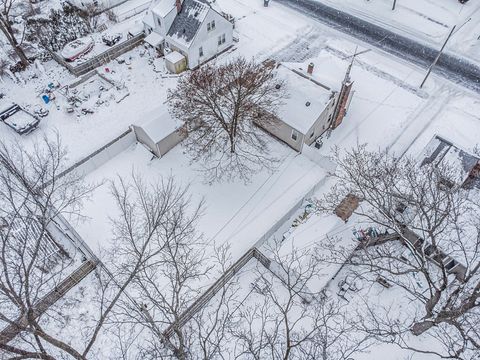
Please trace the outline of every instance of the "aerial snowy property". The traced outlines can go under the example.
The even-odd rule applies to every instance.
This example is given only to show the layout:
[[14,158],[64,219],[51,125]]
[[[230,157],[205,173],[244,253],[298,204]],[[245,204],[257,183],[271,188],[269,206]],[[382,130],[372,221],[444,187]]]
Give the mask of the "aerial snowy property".
[[471,0],[213,0],[0,0],[0,359],[250,359],[395,360],[480,359],[480,96],[480,2]]

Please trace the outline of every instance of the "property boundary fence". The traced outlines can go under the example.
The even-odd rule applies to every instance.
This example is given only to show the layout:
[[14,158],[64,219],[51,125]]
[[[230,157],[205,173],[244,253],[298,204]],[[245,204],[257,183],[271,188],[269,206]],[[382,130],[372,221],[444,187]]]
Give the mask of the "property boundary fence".
[[254,246],[255,248],[259,248],[261,246],[278,231],[281,227],[287,223],[289,219],[297,213],[306,199],[310,198],[315,192],[319,188],[325,184],[328,178],[329,177],[325,177],[316,184],[300,199],[292,206],[290,210],[277,220],[273,226],[261,236]]
[[[68,276],[57,286],[38,301],[34,306],[32,310],[34,319],[36,319],[42,314],[51,306],[62,297],[71,289],[96,268],[97,262],[89,260],[84,262],[81,266]],[[15,338],[28,324],[26,317],[26,315],[21,315],[15,322],[10,324],[0,332],[0,343],[6,344]]]
[[66,68],[71,73],[76,76],[80,76],[85,74],[92,70],[109,62],[115,59],[119,56],[125,53],[139,45],[143,40],[146,35],[142,33],[132,37],[123,42],[112,47],[108,50],[99,54],[83,63],[75,66],[63,59],[61,56],[54,52],[51,52],[53,59],[58,63]]
[[271,262],[264,254],[254,247],[248,251],[238,260],[213,284],[188,308],[180,316],[177,322],[170,325],[163,333],[164,337],[168,340],[176,330],[181,328],[192,319],[194,315],[202,309],[244,266],[253,258],[257,259],[267,270],[270,266]]
[[[62,177],[75,170],[85,174],[94,169],[102,165],[109,159],[117,155],[122,151],[135,142],[135,136],[133,133],[131,127],[129,129],[92,153],[74,164],[59,174],[58,177]],[[100,159],[103,153],[105,159]]]

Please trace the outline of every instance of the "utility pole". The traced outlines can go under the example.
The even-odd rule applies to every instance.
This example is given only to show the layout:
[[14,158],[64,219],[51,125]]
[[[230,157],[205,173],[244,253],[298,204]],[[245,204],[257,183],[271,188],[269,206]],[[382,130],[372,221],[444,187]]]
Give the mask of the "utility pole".
[[420,88],[422,88],[430,74],[434,66],[435,66],[439,59],[448,42],[451,37],[470,21],[471,21],[472,18],[470,17],[455,31],[457,27],[457,25],[453,26],[450,32],[443,45],[434,61],[430,66],[425,77],[420,86]]
[[421,89],[431,73],[432,70],[438,61],[449,40],[453,34],[456,27],[456,26],[457,25],[453,26],[448,36],[442,46],[435,59],[428,69],[427,73],[425,77],[420,86]]

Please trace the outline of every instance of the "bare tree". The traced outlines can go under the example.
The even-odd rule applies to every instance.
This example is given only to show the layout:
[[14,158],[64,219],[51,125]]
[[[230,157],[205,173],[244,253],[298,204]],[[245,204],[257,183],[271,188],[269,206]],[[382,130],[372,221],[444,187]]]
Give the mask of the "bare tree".
[[[204,305],[201,309],[186,326],[186,331],[193,339],[190,351],[192,359],[206,360],[221,359],[227,359],[231,350],[230,335],[237,324],[234,311],[242,305],[239,296],[240,286],[237,279],[234,278],[222,286],[221,290],[217,293],[213,299]],[[220,275],[226,273],[232,261],[228,247],[223,246],[215,249],[215,263],[219,265]]]
[[164,356],[171,356],[172,352],[180,359],[186,359],[189,339],[185,337],[181,327],[175,327],[173,338],[167,339],[162,335],[166,327],[177,322],[181,314],[199,291],[193,284],[204,276],[208,268],[204,268],[204,252],[201,237],[197,236],[195,226],[201,211],[201,203],[193,207],[186,188],[175,185],[174,179],[162,180],[159,184],[147,185],[138,177],[134,175],[132,185],[120,179],[111,187],[121,213],[120,218],[114,221],[115,243],[113,256],[116,260],[115,279],[127,278],[131,292],[137,294],[136,298],[143,299],[134,303],[128,299],[121,300],[118,308],[114,311],[119,323],[126,320],[137,325],[138,332],[147,330],[149,340],[140,346],[142,352],[149,358],[156,358]]
[[19,0],[0,0],[0,29],[20,60],[21,64],[26,67],[30,63],[26,55],[21,46],[21,42],[19,42],[16,36],[15,30],[12,25],[13,21],[13,12],[17,6],[20,2]]
[[352,194],[361,200],[361,205],[354,211],[366,225],[397,235],[399,240],[372,246],[367,242],[351,257],[349,253],[330,247],[335,260],[350,263],[355,270],[373,281],[383,278],[389,283],[401,287],[411,301],[410,311],[393,317],[390,307],[369,309],[368,313],[373,316],[365,330],[390,339],[394,333],[395,342],[403,347],[408,347],[418,351],[426,350],[408,345],[408,333],[430,335],[438,340],[443,340],[444,351],[436,351],[439,355],[456,358],[467,358],[480,350],[480,339],[476,324],[479,320],[480,290],[480,231],[478,190],[465,188],[459,181],[458,168],[447,162],[419,164],[417,160],[406,157],[400,159],[385,151],[369,152],[362,146],[343,155],[337,150],[335,155],[338,165],[337,172],[333,175],[337,182],[329,194],[320,202],[327,212],[332,212],[345,196]]
[[97,4],[94,2],[90,2],[85,5],[84,10],[86,16],[88,20],[89,25],[92,30],[96,30],[98,25],[100,12],[101,12],[101,7]]
[[355,353],[363,351],[371,344],[369,335],[358,335],[355,326],[355,319],[347,317],[346,307],[337,300],[328,298],[323,290],[312,290],[311,288],[322,274],[321,265],[308,249],[300,251],[294,248],[286,255],[280,254],[280,249],[277,244],[273,250],[273,259],[272,268],[275,275],[262,273],[261,278],[265,282],[258,287],[263,300],[244,307],[240,310],[239,321],[233,332],[233,336],[237,339],[234,358],[259,359],[302,359],[347,360]]
[[200,161],[210,182],[225,177],[229,179],[237,177],[247,181],[251,174],[262,168],[271,166],[273,157],[269,152],[266,134],[255,126],[274,126],[276,110],[285,96],[283,82],[277,78],[273,65],[258,64],[240,57],[225,64],[217,65],[207,64],[181,78],[176,89],[169,92],[169,104],[171,113],[177,118],[185,123],[185,130],[188,136],[184,144],[195,162]]
[[48,334],[43,328],[40,320],[42,315],[37,308],[37,304],[42,300],[45,294],[56,286],[65,276],[65,270],[72,260],[61,244],[52,237],[50,231],[59,215],[78,212],[83,198],[91,191],[92,187],[84,184],[80,176],[70,173],[62,177],[59,176],[65,168],[66,151],[61,146],[58,138],[51,140],[44,138],[41,142],[36,144],[31,152],[26,151],[19,143],[10,146],[2,142],[0,149],[0,321],[2,329],[10,326],[13,333],[22,332],[28,334],[30,338],[21,337],[14,345],[8,344],[9,334],[2,333],[1,349],[10,354],[15,354],[22,358],[38,358],[49,359],[54,358],[47,347],[69,354],[75,358],[81,358],[80,354],[68,344]]
[[[42,325],[44,321],[62,316],[61,311],[53,306],[40,314],[37,310],[37,304],[66,277],[66,269],[70,262],[69,255],[48,231],[58,216],[67,213],[78,216],[82,200],[93,188],[83,183],[81,177],[72,172],[64,172],[66,153],[60,145],[45,138],[31,153],[19,146],[10,148],[3,144],[0,153],[1,246],[0,251],[0,320],[2,329],[6,326],[13,325],[14,335],[21,333],[12,343],[10,333],[1,333],[0,349],[16,357],[50,359],[64,357],[84,360],[93,352],[99,336],[111,330],[116,317],[127,305],[134,314],[142,314],[145,326],[158,325],[148,321],[147,312],[142,303],[128,294],[127,290],[140,293],[154,302],[163,313],[158,314],[164,323],[173,322],[185,303],[197,292],[190,283],[202,275],[203,269],[195,269],[195,265],[202,261],[202,252],[199,247],[194,247],[195,238],[194,227],[200,207],[190,208],[187,188],[177,187],[172,178],[149,186],[145,185],[138,176],[133,176],[133,183],[120,179],[112,185],[112,191],[120,212],[120,217],[113,220],[115,246],[107,269],[100,264],[98,275],[99,282],[98,307],[91,314],[92,322],[84,325],[82,339],[72,344],[45,331]],[[163,282],[165,286],[164,298],[155,298],[159,293],[157,288]],[[180,354],[186,351],[180,338],[178,347]],[[121,343],[124,348],[130,346],[126,341]],[[123,328],[119,326],[113,329],[120,332]]]

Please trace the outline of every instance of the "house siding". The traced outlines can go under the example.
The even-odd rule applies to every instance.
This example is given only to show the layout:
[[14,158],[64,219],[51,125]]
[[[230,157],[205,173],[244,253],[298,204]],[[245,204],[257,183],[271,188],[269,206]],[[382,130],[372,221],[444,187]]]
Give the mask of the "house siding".
[[[196,67],[205,62],[232,45],[233,41],[233,25],[214,10],[210,9],[207,14],[195,38],[190,46],[188,60],[188,67],[191,69]],[[215,29],[210,31],[207,30],[207,24],[213,20],[215,20]],[[218,37],[225,34],[225,43],[218,45]],[[201,46],[203,49],[203,56],[199,57],[199,50]]]
[[[262,128],[266,131],[285,143],[298,152],[302,151],[305,135],[285,123],[282,120],[278,119],[273,123],[266,125],[256,122],[257,125]],[[297,140],[292,139],[291,135],[294,130],[298,132],[298,136]]]
[[335,111],[335,104],[337,99],[337,95],[336,97],[332,98],[324,110],[320,115],[313,125],[305,135],[305,141],[306,145],[310,146],[320,136],[326,131],[327,131],[331,124],[333,120],[333,116]]

